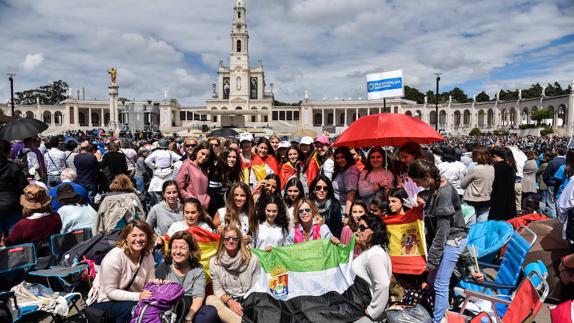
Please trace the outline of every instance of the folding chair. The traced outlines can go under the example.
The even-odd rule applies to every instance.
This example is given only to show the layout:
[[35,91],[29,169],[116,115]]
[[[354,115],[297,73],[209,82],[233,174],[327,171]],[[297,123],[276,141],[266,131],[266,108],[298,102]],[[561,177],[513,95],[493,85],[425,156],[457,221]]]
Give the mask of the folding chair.
[[[512,297],[494,296],[479,292],[469,290],[465,292],[466,297],[459,313],[460,316],[465,310],[467,305],[471,298],[476,299],[482,299],[492,303],[492,308],[496,322],[508,323],[523,322],[527,320],[533,320],[540,310],[549,292],[549,285],[543,277],[538,271],[534,270],[529,273],[523,280]],[[538,287],[535,287],[532,282],[533,280],[540,281]]]
[[75,264],[69,267],[65,266],[57,266],[56,264],[64,254],[74,246],[91,238],[92,234],[91,229],[80,229],[64,234],[55,234],[50,237],[50,245],[52,264],[48,269],[38,270],[32,271],[28,273],[31,276],[45,278],[49,287],[52,287],[51,281],[57,281],[62,291],[73,292],[79,281],[81,274],[88,269],[88,264],[78,264],[79,259],[75,260]]
[[[510,295],[517,286],[520,273],[527,254],[537,239],[537,235],[531,230],[526,227],[521,227],[516,231],[514,231],[507,245],[507,248],[500,265],[496,265],[479,261],[480,268],[490,268],[497,269],[496,277],[486,276],[484,282],[480,284],[468,277],[462,280],[455,289],[458,295],[461,293],[461,289],[464,289],[464,293],[468,291],[472,291],[484,293],[488,295]],[[522,237],[520,232],[525,232],[533,238],[529,241]]]

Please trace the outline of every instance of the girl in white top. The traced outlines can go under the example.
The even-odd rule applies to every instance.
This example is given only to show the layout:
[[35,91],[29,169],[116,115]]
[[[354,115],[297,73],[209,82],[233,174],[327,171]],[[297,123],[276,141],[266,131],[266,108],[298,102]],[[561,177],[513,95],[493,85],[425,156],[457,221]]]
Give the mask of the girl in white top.
[[360,194],[362,200],[368,205],[378,192],[383,192],[393,186],[394,178],[393,173],[386,168],[385,165],[386,154],[381,147],[373,147],[369,152],[364,170],[360,174],[358,184],[359,196]]
[[213,230],[207,222],[206,224],[206,213],[201,204],[199,200],[195,198],[189,198],[183,201],[183,216],[184,220],[175,222],[170,226],[168,230],[166,235],[170,237],[177,232],[182,231],[187,231],[189,228],[197,226],[211,233]]
[[254,247],[259,249],[270,250],[274,247],[282,246],[284,245],[289,234],[289,221],[286,212],[285,204],[278,195],[270,195],[260,202],[260,207],[258,211],[258,217],[259,221],[256,232],[254,236]]
[[292,178],[287,181],[285,188],[284,195],[284,199],[287,209],[287,214],[289,221],[289,229],[291,230],[294,225],[294,219],[295,207],[300,199],[304,198],[305,194],[303,185],[298,178]]
[[372,298],[370,303],[364,311],[365,316],[357,321],[363,322],[380,321],[386,308],[389,297],[389,292],[392,273],[392,267],[390,257],[388,253],[389,239],[385,224],[378,217],[371,215],[367,215],[360,218],[357,235],[356,243],[363,251],[358,257],[354,259],[351,266],[354,273],[358,276],[366,281],[369,285]]
[[224,233],[224,228],[229,225],[234,225],[241,229],[244,241],[250,243],[252,239],[251,234],[256,231],[256,224],[257,222],[253,196],[248,185],[242,182],[234,184],[231,188],[226,201],[226,207],[218,210],[215,215],[213,221],[214,226],[217,228],[217,233],[222,234]]

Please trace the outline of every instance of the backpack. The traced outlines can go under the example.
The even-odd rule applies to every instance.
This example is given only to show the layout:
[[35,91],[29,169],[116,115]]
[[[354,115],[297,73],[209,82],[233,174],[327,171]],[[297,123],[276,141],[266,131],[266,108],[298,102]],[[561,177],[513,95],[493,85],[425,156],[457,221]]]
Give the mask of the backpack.
[[184,290],[182,286],[177,283],[170,282],[165,284],[160,284],[148,283],[144,286],[144,290],[148,290],[152,292],[152,296],[144,300],[139,301],[133,311],[131,323],[172,323],[177,321],[177,314],[170,310],[179,302],[183,301]]
[[29,167],[27,158],[27,154],[33,151],[29,150],[25,151],[26,147],[25,149],[21,150],[18,155],[16,160],[15,161],[16,163],[20,168],[26,177],[30,176]]
[[120,230],[115,230],[108,234],[99,234],[87,240],[80,243],[73,247],[67,252],[64,255],[61,259],[58,259],[58,265],[63,266],[70,267],[79,262],[85,259],[89,259],[94,261],[96,265],[100,265],[102,260],[109,251],[115,247],[119,236]]

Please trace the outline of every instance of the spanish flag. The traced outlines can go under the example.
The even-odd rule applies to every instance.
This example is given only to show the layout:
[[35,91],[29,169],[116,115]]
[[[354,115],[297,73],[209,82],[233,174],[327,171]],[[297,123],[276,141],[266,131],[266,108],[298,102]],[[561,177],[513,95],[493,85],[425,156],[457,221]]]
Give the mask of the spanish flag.
[[296,165],[294,165],[290,162],[289,161],[282,165],[280,173],[281,186],[281,190],[282,190],[286,187],[285,186],[289,179],[293,177],[298,177]]
[[218,246],[220,238],[220,235],[208,231],[198,226],[193,226],[195,227],[191,227],[186,231],[192,233],[198,243],[200,249],[201,255],[200,262],[203,266],[208,280],[212,279],[211,278],[209,272],[209,261],[211,257],[215,256]]
[[242,180],[245,184],[250,185],[250,179],[251,163],[247,161],[245,161],[241,153],[239,153],[241,164],[241,172]]
[[320,169],[319,161],[318,160],[318,156],[317,152],[313,152],[313,154],[309,161],[308,161],[306,170],[305,171],[306,178],[307,182],[307,185],[310,185],[311,183],[319,173]]
[[267,170],[268,166],[273,172],[275,174],[279,175],[279,164],[273,156],[269,155],[263,159],[257,154],[251,161],[251,169],[255,174],[257,182],[261,182],[268,175]]
[[399,274],[413,274],[417,275],[425,272],[426,262],[426,243],[424,233],[423,211],[422,207],[417,207],[408,211],[403,215],[393,215],[382,218],[387,226],[387,230],[390,239],[389,252],[392,263],[392,272]]

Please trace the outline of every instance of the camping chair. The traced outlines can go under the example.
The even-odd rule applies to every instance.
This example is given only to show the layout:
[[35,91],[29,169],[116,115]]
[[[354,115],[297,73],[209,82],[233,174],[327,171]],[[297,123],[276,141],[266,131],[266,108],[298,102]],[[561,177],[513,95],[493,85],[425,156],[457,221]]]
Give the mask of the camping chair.
[[[488,301],[493,304],[492,308],[496,322],[508,323],[523,322],[528,319],[533,320],[540,310],[549,292],[549,285],[543,277],[538,271],[534,270],[525,278],[516,290],[512,298],[506,297],[494,296],[474,291],[465,291],[466,295],[464,303],[459,313],[460,316],[465,310],[468,303],[471,298],[476,299],[480,299]],[[532,283],[533,278],[540,282],[539,288],[535,287]]]
[[73,265],[69,267],[56,265],[63,255],[74,246],[91,238],[92,234],[90,229],[79,229],[63,234],[55,234],[50,237],[50,248],[53,261],[51,266],[47,269],[32,271],[28,273],[31,276],[45,278],[49,287],[52,288],[52,281],[58,282],[57,286],[61,287],[61,291],[73,292],[76,286],[78,285],[81,274],[88,269],[89,265],[82,263],[78,264],[78,259],[72,261]]
[[505,221],[491,221],[493,220],[471,225],[468,235],[468,246],[475,246],[477,250],[479,260],[484,261],[492,262],[499,251],[509,240],[514,230],[511,224]]
[[[494,278],[488,275],[485,276],[484,282],[480,284],[468,277],[460,281],[455,291],[460,295],[460,288],[464,289],[464,292],[469,291],[481,292],[490,295],[510,295],[517,285],[519,276],[525,259],[527,254],[538,237],[533,231],[525,227],[520,227],[518,230],[513,232],[510,240],[507,245],[507,248],[500,265],[496,265],[479,261],[480,268],[490,268],[497,269],[496,277]],[[522,237],[520,232],[529,234],[533,238],[529,241]]]
[[[34,267],[37,263],[35,245],[30,243],[7,247],[0,249],[0,280],[2,284],[2,289],[7,290],[20,283],[24,280],[26,271]],[[28,318],[34,317],[36,319],[43,318],[47,316],[51,317],[53,321],[59,319],[55,315],[39,310],[40,306],[36,303],[24,304],[18,304],[14,292],[0,291],[0,301],[8,305],[12,315],[12,322],[15,322],[25,317]],[[80,299],[80,295],[76,293],[70,294],[64,296],[70,305],[75,306],[75,302]]]

